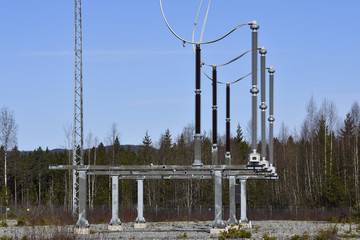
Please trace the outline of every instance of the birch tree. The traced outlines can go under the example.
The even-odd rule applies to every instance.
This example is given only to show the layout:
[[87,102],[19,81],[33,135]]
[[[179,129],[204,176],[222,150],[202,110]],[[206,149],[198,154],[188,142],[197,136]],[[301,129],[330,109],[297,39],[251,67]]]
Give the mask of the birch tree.
[[354,133],[355,141],[353,153],[354,174],[354,181],[356,197],[356,201],[359,205],[360,199],[360,195],[359,190],[360,192],[359,179],[359,137],[360,117],[360,108],[358,103],[354,102],[351,108],[351,117],[354,124]]
[[17,135],[17,126],[15,122],[15,116],[13,111],[11,111],[8,107],[4,107],[1,109],[0,122],[0,141],[4,149],[5,154],[4,155],[4,182],[6,201],[6,206],[8,202],[7,180],[7,151],[16,145],[17,138],[16,133]]

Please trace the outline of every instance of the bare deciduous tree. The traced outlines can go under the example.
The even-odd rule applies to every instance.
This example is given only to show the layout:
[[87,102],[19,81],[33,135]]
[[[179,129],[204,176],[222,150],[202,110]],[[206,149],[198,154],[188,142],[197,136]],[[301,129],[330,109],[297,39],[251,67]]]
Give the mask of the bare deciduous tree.
[[111,163],[109,164],[114,165],[115,159],[115,151],[114,144],[117,137],[119,140],[119,134],[117,126],[117,123],[113,122],[110,128],[108,136],[106,140],[109,145],[110,147],[111,145],[112,152],[112,156]]
[[16,145],[17,137],[17,126],[15,122],[15,116],[13,111],[11,111],[8,107],[4,107],[1,109],[0,122],[0,141],[1,143],[4,148],[5,153],[4,160],[4,174],[5,186],[6,206],[8,201],[7,196],[8,196],[7,191],[7,151]]
[[[73,133],[74,129],[72,124],[68,122],[67,124],[63,126],[63,130],[65,135],[65,148],[67,149],[68,157],[68,165],[72,165],[72,141]],[[72,194],[72,172],[71,170],[67,170],[65,173],[65,205],[67,206],[71,204]]]
[[359,171],[359,151],[358,147],[359,143],[359,137],[360,117],[360,108],[358,102],[354,102],[351,108],[351,117],[353,121],[354,125],[354,131],[355,139],[353,159],[354,165],[354,181],[356,197],[356,202],[360,202],[360,196]]

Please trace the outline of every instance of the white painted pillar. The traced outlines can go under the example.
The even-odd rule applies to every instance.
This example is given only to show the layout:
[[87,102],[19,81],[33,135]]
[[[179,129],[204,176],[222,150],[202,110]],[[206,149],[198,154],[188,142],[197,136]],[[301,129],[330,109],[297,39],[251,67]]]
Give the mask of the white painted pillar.
[[112,218],[109,224],[109,225],[114,226],[121,225],[121,222],[119,218],[119,192],[118,185],[119,177],[117,176],[111,176],[112,180]]
[[235,176],[230,176],[229,179],[229,203],[230,207],[229,212],[229,218],[228,222],[231,226],[231,224],[235,225],[238,223],[236,217],[236,213],[235,196]]
[[247,223],[248,222],[247,213],[247,193],[246,186],[247,180],[240,180],[241,186],[241,196],[240,194],[241,200],[241,217],[240,221],[243,223]]
[[226,226],[225,225],[222,219],[222,175],[221,171],[214,171],[215,190],[214,189],[215,195],[215,219],[213,223],[213,228],[223,228]]
[[80,172],[79,170],[79,209],[78,220],[76,224],[76,227],[81,228],[88,228],[89,226],[89,224],[87,220],[86,208],[87,200],[87,181],[86,179],[87,175],[86,171],[81,170]]
[[137,209],[138,215],[136,221],[136,223],[145,223],[146,221],[144,217],[143,216],[143,197],[144,199],[143,190],[143,179],[139,179],[137,180],[138,190],[138,204]]

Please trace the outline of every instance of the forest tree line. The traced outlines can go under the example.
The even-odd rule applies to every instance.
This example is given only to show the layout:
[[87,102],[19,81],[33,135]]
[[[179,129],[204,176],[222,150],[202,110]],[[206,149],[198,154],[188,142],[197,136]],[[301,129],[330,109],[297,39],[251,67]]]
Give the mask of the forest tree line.
[[[284,123],[276,123],[281,125],[278,135],[274,139],[274,162],[280,180],[248,180],[248,207],[274,206],[278,207],[299,206],[351,207],[360,204],[359,152],[360,108],[358,103],[354,102],[344,119],[339,117],[334,103],[325,100],[318,106],[312,97],[306,106],[306,115],[299,129],[291,132]],[[16,207],[24,207],[41,205],[71,208],[72,195],[72,172],[68,170],[49,170],[49,165],[72,164],[71,150],[55,151],[39,148],[30,152],[21,152],[16,146],[6,152],[3,144],[0,149],[0,180],[1,184],[0,205],[5,206],[7,198],[9,205]],[[193,164],[193,146],[194,126],[190,124],[184,127],[181,133],[175,138],[167,128],[155,145],[150,135],[146,132],[141,145],[134,148],[121,146],[118,135],[117,125],[113,123],[106,145],[90,134],[85,138],[84,163],[90,165],[151,164]],[[144,206],[158,206],[162,207],[181,206],[190,208],[198,206],[214,206],[214,180],[144,180]],[[111,180],[109,176],[88,176],[88,204],[91,209],[106,205],[111,206]],[[241,126],[237,124],[237,130],[231,138],[231,154],[233,164],[246,164],[251,145],[245,139]],[[137,186],[135,180],[119,180],[120,204],[126,206],[137,205]],[[211,133],[204,133],[202,140],[202,163],[211,165]],[[225,135],[218,139],[220,165],[225,163]],[[223,204],[228,206],[228,182],[223,181]],[[7,171],[4,175],[5,151],[7,156]],[[71,142],[71,131],[65,131],[66,138]],[[7,192],[4,183],[7,175]],[[262,145],[259,141],[258,150]]]

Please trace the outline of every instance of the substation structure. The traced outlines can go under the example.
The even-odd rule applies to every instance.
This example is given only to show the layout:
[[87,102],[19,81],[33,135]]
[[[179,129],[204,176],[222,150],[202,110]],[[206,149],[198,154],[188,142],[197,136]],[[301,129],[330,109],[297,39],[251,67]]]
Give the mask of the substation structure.
[[[143,213],[144,207],[143,201],[144,195],[143,180],[162,179],[208,179],[214,181],[214,221],[211,230],[224,229],[227,224],[249,223],[247,216],[247,201],[246,186],[247,180],[255,180],[278,179],[274,162],[273,144],[274,104],[274,76],[275,70],[271,67],[266,67],[265,56],[267,52],[264,47],[258,47],[258,33],[259,25],[254,21],[239,25],[223,36],[215,40],[207,42],[194,42],[183,39],[173,31],[166,20],[160,0],[160,6],[166,24],[170,31],[183,43],[195,45],[195,124],[194,147],[194,157],[192,165],[101,165],[84,165],[83,156],[82,66],[81,61],[82,57],[81,16],[81,0],[75,0],[75,109],[74,118],[73,165],[53,165],[48,168],[52,170],[73,170],[73,211],[78,214],[78,220],[76,224],[75,232],[80,234],[89,233],[89,224],[87,220],[87,175],[107,175],[112,177],[112,217],[109,223],[109,230],[121,230],[121,221],[119,217],[119,180],[126,179],[136,180],[138,188],[138,199],[137,216],[134,227],[141,228],[146,227],[146,221]],[[252,136],[251,151],[248,156],[248,165],[232,165],[230,146],[230,86],[250,75],[252,76],[251,88]],[[224,64],[216,65],[208,64],[201,60],[201,45],[213,43],[221,40],[239,28],[248,24],[251,28],[251,50],[246,52]],[[213,101],[212,108],[212,165],[203,165],[201,157],[201,110],[201,71],[205,65],[212,67],[212,77],[207,76],[212,82]],[[217,138],[217,84],[226,84],[226,142],[225,165],[219,165]],[[251,73],[232,82],[220,82],[217,78],[217,69],[237,60],[248,52],[252,54]],[[222,183],[225,179],[229,181],[229,217],[228,221],[223,221],[222,208]],[[269,115],[268,119],[269,131],[268,144],[270,153],[266,157],[266,111],[267,107],[265,95],[266,89],[266,69],[268,69],[269,77]],[[257,153],[258,106],[261,112],[261,152]],[[239,222],[236,218],[236,188],[240,185],[240,192],[241,216]],[[261,89],[257,89],[258,79],[258,54],[260,54],[260,69]],[[261,102],[259,107],[257,95],[261,91]],[[75,153],[78,145],[81,149],[80,154]],[[77,137],[80,137],[80,141],[76,141]],[[76,126],[77,121],[80,127]],[[236,184],[237,179],[240,184]]]
[[[112,166],[102,165],[53,165],[48,168],[54,170],[76,170],[79,174],[79,216],[81,216],[77,224],[78,228],[85,228],[89,227],[86,211],[87,199],[87,175],[107,175],[112,177],[112,217],[109,223],[109,230],[121,230],[121,222],[119,214],[119,180],[126,179],[137,180],[138,196],[137,216],[134,227],[139,228],[146,227],[146,222],[143,212],[144,208],[143,201],[144,195],[143,184],[144,180],[161,179],[169,179],[173,180],[182,179],[203,179],[214,180],[215,188],[215,204],[214,202],[215,218],[213,224],[213,228],[218,228],[223,229],[227,224],[248,223],[246,208],[246,180],[274,179],[278,178],[272,174],[261,166],[235,165],[139,165],[116,165]],[[229,180],[229,187],[230,205],[229,220],[225,223],[222,218],[222,181]],[[235,186],[236,180],[239,180],[241,185],[241,216],[240,221],[236,221],[235,190]]]

